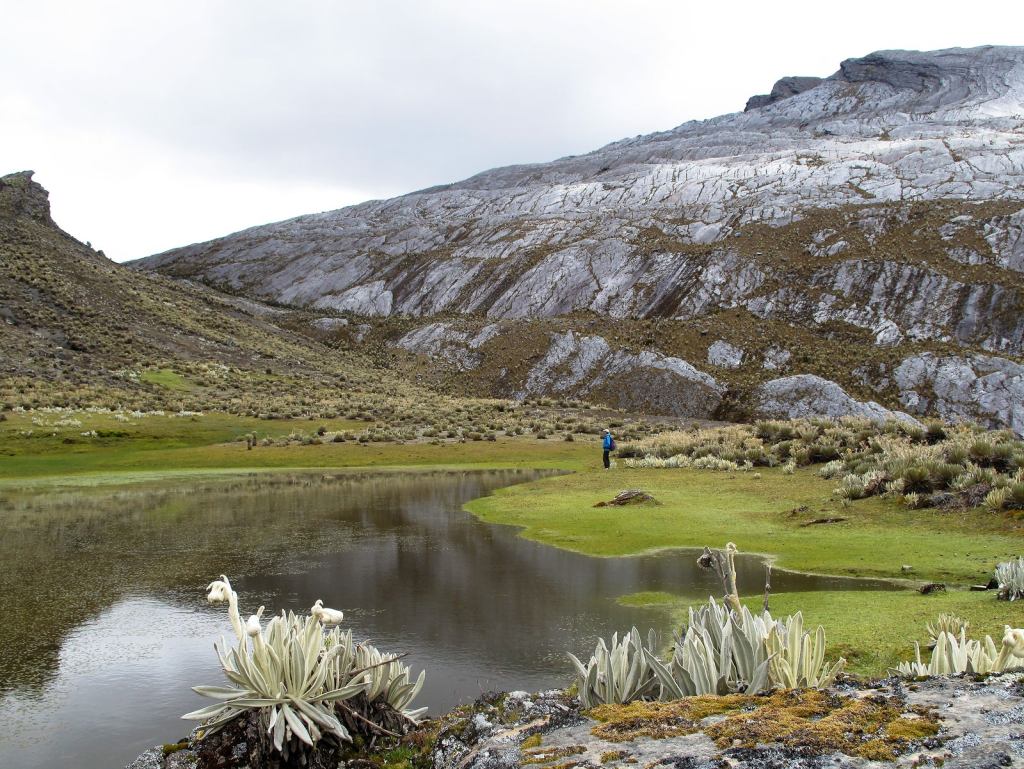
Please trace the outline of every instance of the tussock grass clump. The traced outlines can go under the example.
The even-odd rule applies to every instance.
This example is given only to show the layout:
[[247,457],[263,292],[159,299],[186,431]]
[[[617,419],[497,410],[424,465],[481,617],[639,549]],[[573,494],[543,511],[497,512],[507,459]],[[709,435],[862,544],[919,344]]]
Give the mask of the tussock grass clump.
[[834,494],[848,501],[884,495],[903,500],[908,507],[984,507],[995,512],[1024,510],[1024,442],[1005,430],[989,431],[970,425],[949,426],[934,422],[923,425],[898,421],[881,424],[862,419],[846,418],[838,420],[814,419],[757,422],[753,425],[733,425],[721,428],[666,432],[626,445],[620,453],[629,468],[692,467],[733,471],[762,467],[782,466],[784,474],[792,474],[800,466],[819,465],[820,476],[838,481]]

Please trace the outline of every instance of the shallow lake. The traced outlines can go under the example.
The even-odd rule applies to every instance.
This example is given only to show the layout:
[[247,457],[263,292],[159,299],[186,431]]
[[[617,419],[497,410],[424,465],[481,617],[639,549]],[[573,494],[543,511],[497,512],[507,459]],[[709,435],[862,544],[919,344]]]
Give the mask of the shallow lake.
[[[632,558],[590,558],[522,540],[513,528],[483,524],[461,510],[463,503],[510,484],[535,482],[543,474],[532,471],[256,474],[217,480],[180,480],[147,486],[0,493],[0,767],[27,769],[62,766],[103,769],[122,766],[147,747],[183,737],[192,726],[178,715],[208,703],[190,691],[190,685],[223,683],[211,644],[230,632],[225,608],[205,604],[205,584],[225,572],[238,590],[243,617],[264,604],[270,614],[283,608],[304,611],[316,600],[345,611],[347,626],[385,651],[406,652],[414,673],[427,669],[426,685],[416,702],[437,714],[490,690],[543,688],[570,683],[571,671],[565,651],[588,656],[597,637],[636,625],[669,631],[667,615],[660,610],[619,605],[617,597],[641,591],[664,591],[701,598],[721,592],[713,574],[698,569],[693,552],[668,552]],[[880,589],[884,584],[774,572],[774,592],[825,589]],[[740,560],[740,583],[755,592],[763,582],[763,567],[754,559]]]

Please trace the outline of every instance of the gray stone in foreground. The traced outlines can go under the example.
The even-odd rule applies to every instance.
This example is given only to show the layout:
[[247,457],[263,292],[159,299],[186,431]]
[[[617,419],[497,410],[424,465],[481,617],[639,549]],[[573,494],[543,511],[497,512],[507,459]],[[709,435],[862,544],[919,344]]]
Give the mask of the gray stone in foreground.
[[[919,766],[942,766],[946,769],[995,769],[999,767],[1024,767],[1024,682],[1020,673],[992,676],[980,681],[967,677],[935,678],[912,683],[894,678],[868,685],[849,680],[832,688],[836,694],[855,698],[894,697],[909,714],[914,708],[929,708],[941,727],[937,736],[914,743],[892,762],[865,759],[837,752],[816,756],[798,747],[764,743],[751,748],[719,747],[703,732],[660,739],[643,737],[617,742],[610,742],[591,734],[597,723],[582,712],[578,700],[556,690],[532,694],[523,691],[482,696],[468,713],[443,715],[431,757],[433,769],[519,769],[527,760],[531,769],[551,769],[567,762],[580,769],[798,769],[908,769]],[[139,755],[126,769],[186,769],[197,756],[189,748],[165,756],[159,747]],[[534,734],[541,735],[541,746],[526,755],[522,743]],[[557,751],[572,746],[571,756]]]
[[[543,749],[551,749],[551,758],[544,762],[534,749],[528,758],[531,768],[544,769],[569,761],[582,769],[643,767],[653,769],[826,769],[879,769],[894,767],[938,766],[975,769],[1024,766],[1024,705],[1019,674],[1005,674],[979,682],[964,678],[937,678],[909,685],[894,678],[874,688],[849,685],[836,687],[837,693],[853,697],[891,696],[900,699],[908,710],[914,707],[932,707],[941,725],[938,736],[921,742],[891,762],[865,759],[836,752],[824,755],[807,755],[798,748],[769,744],[749,748],[720,748],[703,733],[660,739],[643,737],[621,742],[610,742],[594,736],[591,731],[597,722],[580,713],[578,703],[554,691],[505,703],[500,712],[512,716],[500,719],[492,716],[485,729],[472,729],[460,736],[442,733],[434,755],[434,769],[518,769],[526,758],[520,746],[527,736],[541,733]],[[559,757],[557,749],[574,746],[573,755]]]
[[165,763],[164,764],[165,755],[163,751],[160,747],[154,747],[144,752],[126,766],[126,769],[164,769]]

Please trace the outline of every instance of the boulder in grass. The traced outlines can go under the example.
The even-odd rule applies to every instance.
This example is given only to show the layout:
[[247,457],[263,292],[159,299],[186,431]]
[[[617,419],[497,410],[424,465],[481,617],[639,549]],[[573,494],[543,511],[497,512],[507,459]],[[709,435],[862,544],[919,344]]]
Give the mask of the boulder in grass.
[[622,506],[644,504],[660,505],[661,503],[648,493],[641,490],[624,490],[617,495],[612,500],[599,502],[593,507]]

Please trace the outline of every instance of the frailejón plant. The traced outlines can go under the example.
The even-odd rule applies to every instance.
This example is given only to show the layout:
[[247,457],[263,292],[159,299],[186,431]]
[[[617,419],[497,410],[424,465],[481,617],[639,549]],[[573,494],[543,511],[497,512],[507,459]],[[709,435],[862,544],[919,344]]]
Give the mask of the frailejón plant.
[[998,673],[1024,668],[1024,630],[1014,629],[1007,625],[999,649],[987,634],[982,641],[967,639],[964,629],[957,635],[945,631],[939,633],[928,664],[922,661],[920,645],[915,641],[915,660],[908,662],[900,663],[895,672],[906,677],[925,677],[949,675]]
[[706,605],[689,609],[688,625],[675,641],[670,659],[663,661],[657,654],[653,630],[645,647],[636,628],[620,640],[613,635],[611,650],[601,639],[587,666],[570,654],[577,671],[580,697],[585,708],[604,703],[623,703],[642,698],[675,699],[686,696],[740,692],[757,693],[771,688],[826,687],[846,665],[843,657],[832,663],[825,663],[826,637],[820,625],[814,633],[805,630],[801,612],[776,621],[767,609],[767,591],[763,612],[755,615],[739,601],[735,560],[739,550],[731,541],[722,552],[705,548],[697,562],[704,568],[714,569],[721,579],[724,595],[721,604],[712,597]]
[[246,712],[255,712],[274,749],[285,757],[306,750],[328,735],[341,742],[353,739],[342,719],[346,717],[377,732],[389,731],[357,711],[357,699],[386,701],[398,717],[412,723],[424,710],[409,710],[407,706],[423,684],[422,673],[415,684],[410,683],[408,668],[389,655],[384,655],[368,644],[354,644],[351,631],[343,632],[337,628],[342,612],[323,608],[319,600],[308,617],[284,611],[262,627],[263,606],[243,624],[238,608],[238,598],[225,575],[208,586],[209,603],[228,603],[228,616],[238,641],[230,647],[224,639],[215,647],[224,672],[232,686],[197,686],[193,690],[218,702],[187,714],[183,718],[204,721],[201,736],[212,734]]
[[[411,722],[416,722],[427,711],[426,707],[410,709],[409,705],[421,690],[425,679],[425,672],[421,671],[415,682],[410,680],[410,669],[396,655],[382,653],[374,646],[367,644],[360,644],[355,647],[355,659],[354,670],[364,671],[365,689],[366,695],[371,702],[383,700],[395,711],[401,714]],[[347,634],[351,643],[351,630]]]
[[685,696],[743,691],[756,692],[765,689],[768,683],[769,660],[764,641],[772,621],[770,615],[755,616],[745,607],[734,613],[711,599],[708,604],[696,610],[690,608],[688,625],[683,636],[677,637],[672,656],[666,665],[649,651],[648,661],[659,682],[659,699],[674,699]]
[[929,637],[929,648],[934,648],[939,635],[944,632],[952,634],[954,636],[958,636],[962,633],[966,634],[970,628],[970,623],[957,615],[950,613],[941,613],[934,624],[930,622],[926,623],[926,627]]
[[654,695],[657,690],[655,676],[649,665],[649,656],[646,652],[653,653],[656,642],[654,631],[650,631],[646,648],[638,630],[634,627],[620,639],[617,633],[612,636],[610,648],[602,638],[598,640],[595,650],[588,663],[584,664],[573,654],[569,654],[578,675],[579,696],[583,707],[590,708],[602,704],[622,704]]
[[999,598],[1012,601],[1024,597],[1024,558],[1017,559],[998,564],[995,570],[995,579],[998,585]]
[[770,679],[772,684],[784,688],[822,688],[830,685],[845,666],[846,661],[842,657],[829,665],[825,661],[826,638],[824,628],[819,625],[814,634],[804,630],[802,612],[775,623],[766,640],[766,647],[770,657]]

